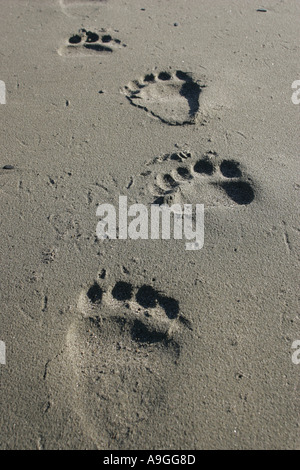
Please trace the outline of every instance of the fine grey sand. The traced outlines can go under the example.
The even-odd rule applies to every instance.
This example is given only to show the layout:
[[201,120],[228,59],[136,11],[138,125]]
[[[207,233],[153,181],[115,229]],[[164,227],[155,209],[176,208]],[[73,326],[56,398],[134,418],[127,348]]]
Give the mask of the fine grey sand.
[[[0,419],[0,449],[300,449],[299,424],[300,365],[292,362],[293,342],[300,339],[299,302],[299,105],[292,102],[292,83],[299,78],[299,2],[295,0],[265,0],[263,4],[252,0],[130,0],[85,1],[59,0],[1,0],[0,80],[6,85],[6,105],[1,100],[0,194],[1,198]],[[184,240],[98,240],[96,207],[104,202],[117,205],[119,196],[128,196],[128,203],[205,204],[205,236],[203,249],[187,252]]]

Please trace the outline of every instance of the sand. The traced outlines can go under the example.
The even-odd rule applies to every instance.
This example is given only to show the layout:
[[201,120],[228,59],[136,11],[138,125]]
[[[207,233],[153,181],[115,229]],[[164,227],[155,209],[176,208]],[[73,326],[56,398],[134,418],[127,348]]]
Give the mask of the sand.
[[[300,338],[298,295],[299,271],[299,105],[292,103],[292,83],[299,78],[299,24],[300,6],[298,0],[255,2],[251,0],[97,1],[1,0],[0,80],[6,85],[6,105],[1,99],[1,153],[0,160],[1,229],[0,388],[0,449],[299,449],[299,366],[292,361],[292,343]],[[202,250],[186,251],[184,240],[99,240],[96,235],[98,204],[117,204],[120,195],[128,197],[128,203],[205,204],[205,238]]]

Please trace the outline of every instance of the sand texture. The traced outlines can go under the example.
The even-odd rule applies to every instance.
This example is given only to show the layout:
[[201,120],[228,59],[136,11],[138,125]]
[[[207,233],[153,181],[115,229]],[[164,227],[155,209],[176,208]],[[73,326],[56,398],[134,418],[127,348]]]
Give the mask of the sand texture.
[[[0,343],[0,449],[299,449],[300,365],[292,361],[292,343],[300,339],[299,298],[299,147],[299,105],[292,102],[292,83],[299,79],[299,30],[300,4],[298,0],[265,0],[263,5],[251,0],[93,0],[0,0],[0,98],[0,125],[1,269]],[[186,251],[184,239],[99,240],[96,234],[98,204],[118,204],[119,196],[126,196],[129,204],[204,204],[205,234],[203,249]]]

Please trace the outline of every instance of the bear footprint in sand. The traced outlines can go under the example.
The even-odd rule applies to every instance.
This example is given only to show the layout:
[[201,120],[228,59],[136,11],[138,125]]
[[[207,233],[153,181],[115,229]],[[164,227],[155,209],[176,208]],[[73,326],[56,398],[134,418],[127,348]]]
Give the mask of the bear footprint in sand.
[[[150,170],[141,174],[143,178],[151,176],[152,182],[148,185],[148,189],[155,199],[151,203],[161,204],[203,203],[205,207],[209,207],[243,205],[249,205],[254,199],[255,195],[251,178],[246,173],[244,169],[238,161],[227,159],[221,160],[215,152],[209,152],[195,159],[190,152],[177,152],[179,153],[167,154],[154,160],[151,164],[154,167],[160,164],[160,171],[157,173]],[[172,165],[170,169],[170,161]]]
[[64,45],[59,49],[58,53],[61,55],[86,55],[84,56],[92,55],[100,53],[112,53],[117,49],[122,47],[126,47],[126,45],[121,43],[120,39],[113,38],[110,33],[103,29],[99,32],[87,31],[86,29],[82,29],[78,31],[78,33],[74,34],[69,37]]
[[[135,288],[127,279],[118,281],[105,289],[97,279],[88,290],[81,294],[78,304],[80,317],[72,326],[68,334],[68,349],[72,356],[71,360],[77,380],[75,406],[80,413],[83,424],[87,426],[99,445],[109,446],[113,436],[114,442],[121,446],[123,440],[138,439],[138,427],[156,419],[168,410],[168,396],[174,380],[180,356],[179,335],[183,328],[189,327],[188,321],[181,315],[178,301],[158,291],[150,285],[145,284]],[[102,441],[98,442],[101,435]]]
[[142,109],[161,120],[161,121],[170,125],[176,125],[195,124],[200,107],[199,99],[201,91],[206,86],[193,79],[189,73],[177,70],[174,74],[164,70],[157,74],[151,73],[146,75],[139,81],[134,81],[124,88],[124,92],[131,104]]

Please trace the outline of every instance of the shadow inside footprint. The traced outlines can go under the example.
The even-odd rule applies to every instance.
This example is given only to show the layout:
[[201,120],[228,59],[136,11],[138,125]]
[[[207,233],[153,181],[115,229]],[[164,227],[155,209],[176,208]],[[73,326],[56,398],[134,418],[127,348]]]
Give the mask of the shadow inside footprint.
[[191,82],[186,82],[182,87],[180,91],[180,95],[184,97],[187,101],[190,109],[189,108],[189,113],[191,117],[195,116],[199,110],[199,99],[201,91],[202,91],[200,87],[197,83],[190,81]]
[[86,32],[87,37],[86,41],[90,43],[93,43],[98,41],[99,39],[99,35],[96,33],[89,31]]
[[123,301],[129,300],[132,298],[133,292],[133,286],[129,283],[121,281],[117,282],[112,291],[112,295],[116,300]]
[[178,182],[175,181],[173,177],[169,174],[165,174],[163,177],[163,180],[164,182],[167,186],[172,188],[178,186]]
[[166,81],[171,80],[172,76],[167,72],[160,72],[158,76],[159,80]]
[[131,332],[131,336],[134,341],[140,343],[146,343],[150,344],[164,342],[166,341],[166,336],[165,334],[158,331],[153,330],[149,330],[147,326],[139,320],[135,320],[132,327]]
[[222,187],[230,198],[236,203],[240,205],[246,205],[251,203],[254,199],[254,192],[252,188],[249,183],[241,181],[231,181],[222,183]]
[[138,291],[136,295],[136,299],[137,301],[142,307],[147,308],[155,308],[157,304],[158,298],[158,294],[151,286],[143,285]]
[[224,177],[231,178],[239,177],[242,175],[241,171],[239,167],[239,163],[238,162],[227,160],[223,160],[220,166],[220,170]]
[[104,46],[100,44],[84,44],[84,48],[95,51],[100,52],[113,52],[111,48],[106,46]]
[[97,283],[95,282],[90,288],[87,293],[87,297],[89,298],[92,303],[100,303],[102,300],[103,295],[103,291]]
[[192,178],[192,176],[189,170],[185,167],[178,167],[177,170],[178,175],[182,178],[187,180]]
[[195,172],[201,174],[212,175],[214,171],[214,167],[212,163],[207,159],[203,159],[201,160],[200,160],[195,164],[194,169]]
[[158,205],[160,206],[164,204],[165,202],[165,198],[162,196],[157,197],[153,202],[153,205]]
[[161,308],[162,308],[169,319],[174,319],[178,317],[179,313],[179,302],[173,298],[162,295],[150,286],[144,285],[138,290],[136,297],[137,302],[144,308],[155,308],[159,304]]
[[69,43],[72,44],[79,44],[81,42],[82,38],[80,35],[73,35],[73,36],[69,38]]
[[179,313],[179,302],[176,300],[172,298],[163,296],[164,295],[159,295],[158,298],[158,302],[159,304],[164,310],[169,319],[174,319],[178,317]]

